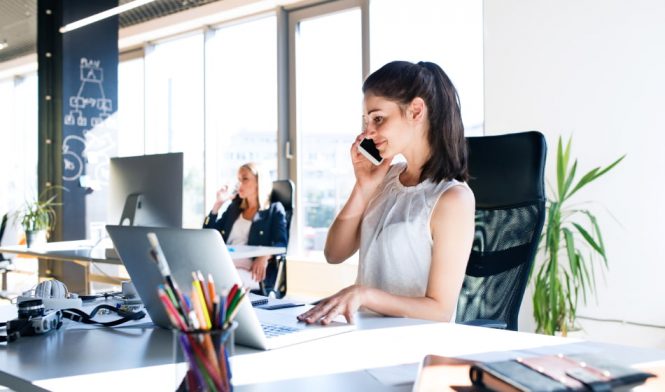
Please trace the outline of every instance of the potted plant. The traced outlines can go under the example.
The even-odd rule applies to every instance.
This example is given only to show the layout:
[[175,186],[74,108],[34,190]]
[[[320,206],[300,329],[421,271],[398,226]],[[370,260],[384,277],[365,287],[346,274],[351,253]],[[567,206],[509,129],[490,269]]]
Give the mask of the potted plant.
[[571,197],[587,185],[611,170],[624,159],[625,155],[604,168],[597,167],[584,174],[576,183],[577,160],[569,167],[572,136],[564,149],[559,136],[556,163],[557,176],[555,189],[550,188],[553,194],[547,201],[547,215],[540,245],[544,257],[534,277],[534,291],[533,298],[534,314],[538,332],[553,335],[556,331],[565,336],[575,324],[577,305],[580,294],[586,304],[587,296],[594,294],[595,288],[595,274],[594,265],[598,263],[601,268],[607,268],[607,257],[598,220],[590,210],[571,204]]
[[55,207],[62,204],[56,201],[58,194],[48,197],[48,193],[57,187],[49,187],[42,192],[36,200],[27,201],[22,209],[16,212],[16,217],[20,222],[26,234],[26,244],[28,248],[38,245],[42,245],[46,243],[50,230],[52,230],[55,223]]

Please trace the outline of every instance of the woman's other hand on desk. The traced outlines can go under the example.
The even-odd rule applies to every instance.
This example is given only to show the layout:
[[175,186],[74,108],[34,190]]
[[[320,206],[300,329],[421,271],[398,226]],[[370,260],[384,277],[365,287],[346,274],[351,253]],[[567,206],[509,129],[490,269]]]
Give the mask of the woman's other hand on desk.
[[264,280],[266,276],[266,269],[269,256],[259,256],[261,257],[256,257],[252,263],[251,269],[252,279],[257,282],[260,282]]
[[354,315],[363,303],[365,288],[358,285],[354,285],[348,287],[329,297],[322,300],[315,306],[308,311],[298,316],[298,320],[303,321],[309,324],[319,322],[324,325],[331,323],[338,315],[343,315],[348,323],[354,324]]

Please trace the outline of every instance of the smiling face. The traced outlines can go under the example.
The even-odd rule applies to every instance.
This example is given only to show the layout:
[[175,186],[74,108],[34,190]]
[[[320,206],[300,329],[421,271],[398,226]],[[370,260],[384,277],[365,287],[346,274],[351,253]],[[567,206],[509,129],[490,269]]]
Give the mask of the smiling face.
[[411,113],[409,108],[402,108],[394,101],[371,94],[366,94],[363,101],[363,106],[364,113],[363,118],[364,126],[363,130],[365,137],[373,140],[382,157],[387,158],[391,158],[398,154],[402,153],[412,144],[417,134],[415,131],[415,122],[408,117]]

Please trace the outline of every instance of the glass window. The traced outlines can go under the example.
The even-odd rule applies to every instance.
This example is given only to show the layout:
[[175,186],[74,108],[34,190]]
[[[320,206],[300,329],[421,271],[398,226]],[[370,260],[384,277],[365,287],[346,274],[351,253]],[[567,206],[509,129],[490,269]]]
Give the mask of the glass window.
[[144,154],[144,61],[143,57],[133,59],[120,62],[118,66],[118,105],[117,116],[118,120],[117,139],[117,156],[134,156]]
[[299,208],[301,247],[312,256],[319,255],[324,245],[328,228],[348,197],[355,181],[349,150],[356,136],[361,132],[362,100],[361,86],[362,76],[361,10],[358,6],[344,10],[300,20],[296,28],[295,65],[297,143],[299,176],[297,180],[301,197]]
[[13,211],[22,206],[25,201],[36,198],[38,188],[37,183],[38,129],[37,125],[38,117],[38,103],[37,74],[33,73],[25,76],[20,76],[0,81],[0,136],[3,146],[7,146],[0,155],[0,183],[3,190],[0,194],[0,214]]
[[223,184],[236,182],[237,169],[243,164],[252,161],[262,164],[271,174],[272,178],[276,180],[277,162],[277,60],[276,17],[271,16],[263,18],[223,27],[212,32],[206,43],[206,82],[207,128],[206,143],[207,153],[206,192],[206,208],[210,208],[214,201],[216,190]]
[[152,154],[174,152],[184,152],[184,163],[183,226],[188,227],[200,227],[204,213],[203,200],[204,154],[204,100],[203,33],[201,32],[159,43],[147,48],[145,60],[145,154]]
[[[0,80],[0,141],[4,147],[0,159],[0,186],[2,190],[0,194],[0,217],[6,213],[12,213],[21,208],[27,200],[35,200],[38,191],[37,180],[38,138],[38,97],[37,72],[26,75]],[[10,291],[21,291],[26,290],[37,283],[38,263],[36,259],[23,258],[20,263],[15,263],[15,269],[24,273],[18,274],[7,274],[7,286]],[[4,245],[10,245],[17,244],[22,238],[22,229],[11,217],[9,223],[15,225],[7,228],[3,237]]]
[[463,119],[467,136],[481,136],[483,132],[484,117],[483,82],[483,24],[482,1],[478,0],[466,1],[442,0],[383,0],[370,2],[370,68],[376,70],[386,63],[394,60],[421,61],[431,61],[441,66],[451,79],[458,91],[460,99]]

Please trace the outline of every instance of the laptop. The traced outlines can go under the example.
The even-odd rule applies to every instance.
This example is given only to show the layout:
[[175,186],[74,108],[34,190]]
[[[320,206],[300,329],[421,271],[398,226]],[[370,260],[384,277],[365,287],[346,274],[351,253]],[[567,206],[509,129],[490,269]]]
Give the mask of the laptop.
[[[242,282],[222,237],[215,229],[188,229],[107,225],[106,228],[113,242],[120,259],[126,268],[137,291],[154,323],[160,327],[170,328],[171,324],[157,293],[157,286],[164,282],[156,264],[149,255],[150,245],[146,235],[151,232],[156,234],[170,268],[172,277],[184,292],[190,292],[193,271],[201,271],[205,277],[211,273],[218,293]],[[343,322],[333,322],[326,326],[299,322],[294,315],[279,311],[253,308],[249,300],[243,300],[235,320],[240,324],[235,333],[235,343],[255,348],[267,350],[312,340],[353,330],[356,326]]]

